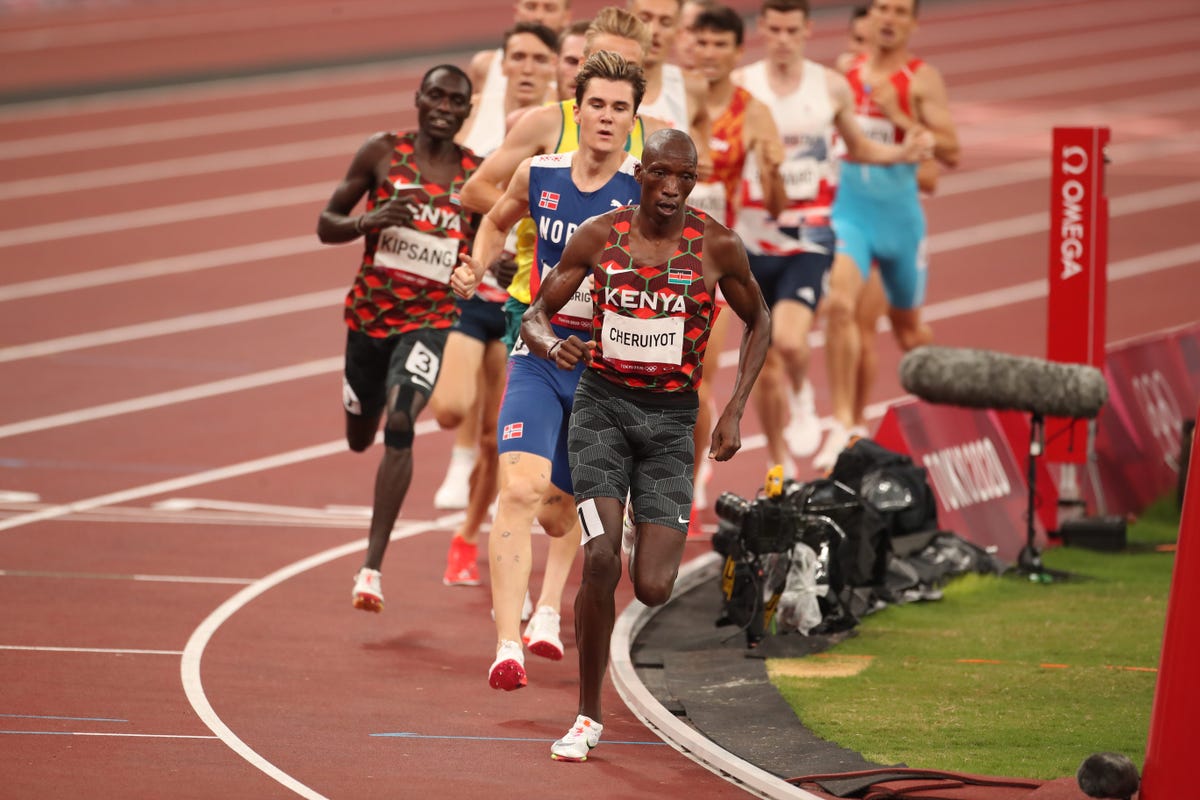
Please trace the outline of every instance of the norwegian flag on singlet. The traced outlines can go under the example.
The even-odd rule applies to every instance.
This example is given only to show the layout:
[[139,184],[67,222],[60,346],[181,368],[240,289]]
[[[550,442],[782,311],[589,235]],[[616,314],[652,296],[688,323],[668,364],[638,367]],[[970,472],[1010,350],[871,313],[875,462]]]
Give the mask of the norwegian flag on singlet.
[[502,433],[502,439],[506,440],[522,438],[523,434],[523,422],[516,422],[504,426]]
[[541,209],[556,210],[560,200],[560,194],[546,190],[543,190],[540,195],[538,205]]

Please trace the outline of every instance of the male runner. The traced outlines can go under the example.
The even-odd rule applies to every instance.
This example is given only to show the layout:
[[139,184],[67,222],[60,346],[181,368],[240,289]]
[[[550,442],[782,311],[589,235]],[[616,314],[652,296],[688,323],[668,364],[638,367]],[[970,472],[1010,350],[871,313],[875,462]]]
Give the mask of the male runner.
[[[344,316],[348,328],[343,393],[348,445],[360,453],[373,442],[383,417],[385,450],[376,477],[368,547],[364,563],[355,578],[352,598],[354,607],[379,613],[383,606],[380,569],[389,538],[411,480],[415,421],[433,392],[447,335],[458,314],[448,282],[473,232],[468,214],[457,201],[462,186],[478,165],[477,156],[453,141],[470,111],[471,84],[464,71],[452,65],[440,65],[426,72],[416,96],[417,131],[374,134],[359,150],[319,218],[317,232],[323,244],[344,243],[365,235],[364,253],[357,277],[346,299]],[[365,195],[366,213],[349,216]]]
[[[582,762],[599,740],[602,728],[601,696],[615,614],[614,592],[621,575],[621,534],[626,494],[630,495],[638,520],[629,568],[637,599],[649,606],[663,605],[671,594],[683,552],[692,500],[693,431],[698,405],[696,392],[719,284],[731,309],[746,323],[733,393],[712,434],[709,459],[728,461],[740,447],[739,419],[768,348],[770,317],[738,237],[720,223],[685,205],[697,177],[697,153],[686,133],[666,129],[649,138],[636,178],[641,185],[639,205],[621,208],[592,219],[579,228],[525,316],[522,332],[531,352],[553,361],[553,367],[572,375],[585,365],[570,423],[569,450],[578,512],[584,526],[585,566],[575,606],[580,672],[579,713],[570,730],[550,748],[554,759]],[[552,318],[576,299],[585,281],[591,279],[592,319],[589,330],[572,332],[552,326]]]
[[[571,483],[566,448],[566,430],[580,370],[565,373],[532,356],[518,338],[509,363],[509,374],[499,418],[500,484],[496,513],[489,538],[489,557],[497,637],[496,657],[488,673],[491,687],[512,691],[527,684],[520,630],[520,610],[530,577],[532,523],[536,513],[549,535],[575,543],[576,518],[571,500]],[[577,76],[573,122],[578,127],[579,147],[574,152],[536,156],[522,161],[503,195],[482,220],[467,267],[456,270],[451,283],[460,296],[469,296],[501,244],[507,231],[527,214],[532,216],[538,236],[532,292],[536,296],[540,282],[553,270],[569,238],[583,221],[608,209],[632,202],[639,192],[632,172],[637,161],[624,150],[646,85],[640,69],[612,51],[600,50],[589,56]],[[557,660],[563,656],[557,607],[540,605],[526,632],[531,652]],[[554,321],[561,331],[584,330],[591,326],[590,303],[586,295],[561,310]]]
[[839,167],[835,133],[850,158],[861,163],[890,163],[918,161],[933,145],[930,136],[910,135],[903,146],[870,141],[856,122],[853,97],[847,80],[841,74],[805,58],[805,41],[812,35],[808,0],[764,0],[757,23],[766,45],[766,57],[739,70],[734,80],[770,108],[782,137],[787,156],[780,168],[788,197],[787,209],[775,215],[765,207],[753,161],[747,170],[743,200],[735,229],[746,244],[752,269],[772,311],[772,344],[768,361],[753,394],[766,439],[771,464],[785,464],[785,475],[791,475],[789,451],[796,456],[811,456],[820,444],[821,434],[808,377],[809,354],[808,337],[833,258],[835,238],[830,222],[831,207],[837,188]]
[[[819,469],[830,469],[852,435],[866,435],[866,429],[855,426],[856,407],[866,402],[858,383],[861,341],[854,317],[873,261],[878,264],[889,305],[893,333],[903,351],[932,341],[932,333],[920,318],[927,276],[925,222],[914,165],[904,164],[887,166],[846,163],[832,214],[838,242],[826,305],[826,358],[834,419],[825,442],[812,463]],[[871,137],[883,142],[900,142],[916,127],[928,129],[934,136],[934,158],[950,168],[959,162],[959,143],[949,111],[945,85],[940,72],[909,52],[909,40],[916,27],[917,0],[873,0],[870,13],[870,51],[855,62],[847,76],[853,91],[860,125]]]

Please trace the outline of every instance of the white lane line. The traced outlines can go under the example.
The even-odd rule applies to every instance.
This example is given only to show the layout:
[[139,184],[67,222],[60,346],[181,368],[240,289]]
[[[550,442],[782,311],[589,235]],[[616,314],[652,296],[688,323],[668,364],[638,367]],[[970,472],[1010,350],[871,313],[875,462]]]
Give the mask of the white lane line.
[[[0,247],[9,247],[139,229],[181,222],[192,222],[261,210],[278,209],[321,202],[329,197],[333,185],[329,180],[316,183],[220,197],[211,199],[145,208],[124,212],[85,217],[65,222],[45,223],[0,231]],[[314,228],[320,208],[313,208],[312,219]]]
[[163,160],[78,172],[11,181],[0,183],[0,201],[174,179],[189,176],[229,172],[278,164],[291,164],[334,156],[343,157],[355,151],[364,141],[364,135],[341,136]]
[[55,428],[202,399],[329,373],[341,369],[344,358],[340,356],[320,359],[252,374],[106,404],[0,426],[0,439]]
[[149,734],[131,733],[97,732],[65,731],[32,731],[10,730],[0,730],[0,735],[52,735],[75,736],[114,737],[139,738],[170,739],[191,739],[214,740],[220,738],[212,735]]
[[177,256],[154,259],[106,268],[0,286],[0,302],[74,291],[136,280],[198,271],[219,267],[243,264],[319,251],[324,248],[314,234],[304,235]]
[[127,655],[162,655],[175,656],[182,655],[184,651],[164,650],[109,648],[66,647],[38,646],[0,645],[0,651],[60,652]]
[[[310,800],[324,800],[323,796],[290,776],[261,756],[235,734],[221,719],[209,702],[204,690],[200,669],[203,653],[212,637],[222,624],[258,596],[292,578],[309,570],[365,549],[368,540],[361,539],[319,553],[282,568],[240,591],[212,612],[196,629],[187,642],[181,662],[181,679],[189,701],[199,717],[223,742],[252,765],[291,790]],[[441,520],[399,526],[391,537],[391,542],[440,528]]]
[[158,337],[170,334],[207,329],[310,310],[335,308],[345,297],[345,289],[331,289],[214,311],[188,315],[37,342],[0,349],[0,363],[7,362],[135,340]]
[[26,570],[0,570],[0,577],[44,578],[78,580],[108,580],[142,582],[189,584],[243,585],[252,583],[254,579],[219,577],[133,574],[82,573]]
[[[209,470],[60,505],[56,505],[8,518],[0,521],[0,531],[9,530],[37,522],[55,519],[75,513],[190,488],[214,482],[243,476],[346,452],[345,440],[336,440]],[[423,420],[415,426],[415,435],[426,435],[440,429],[434,420]],[[376,437],[377,443],[383,440],[381,434]]]

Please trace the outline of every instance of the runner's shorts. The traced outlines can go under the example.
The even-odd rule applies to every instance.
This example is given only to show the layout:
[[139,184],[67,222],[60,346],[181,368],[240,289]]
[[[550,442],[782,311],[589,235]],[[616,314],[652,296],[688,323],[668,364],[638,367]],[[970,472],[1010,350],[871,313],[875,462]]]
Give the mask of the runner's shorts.
[[586,368],[582,362],[572,371],[561,370],[554,362],[535,356],[520,344],[509,359],[507,381],[499,413],[497,432],[499,455],[514,452],[528,453],[548,459],[551,463],[551,483],[565,493],[573,493],[567,446],[567,423],[573,407],[576,389],[580,376]]
[[668,395],[618,386],[588,370],[580,380],[569,428],[569,449],[576,504],[596,497],[631,498],[636,522],[662,525],[687,533],[693,495],[694,433],[698,404],[695,392]]
[[457,299],[459,314],[458,319],[453,329],[485,344],[502,339],[505,334],[507,321],[503,303],[485,300],[476,295],[467,300]]
[[343,401],[345,409],[351,414],[371,416],[380,412],[386,406],[389,390],[393,387],[408,386],[428,399],[436,382],[449,329],[423,328],[389,337],[378,338],[353,330],[348,330],[343,381]]

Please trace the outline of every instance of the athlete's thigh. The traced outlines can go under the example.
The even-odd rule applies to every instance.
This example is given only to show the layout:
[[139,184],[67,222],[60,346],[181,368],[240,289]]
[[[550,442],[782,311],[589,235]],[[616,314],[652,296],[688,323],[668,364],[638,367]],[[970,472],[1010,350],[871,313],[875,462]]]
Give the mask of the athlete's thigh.
[[498,449],[501,456],[513,452],[533,454],[551,462],[557,448],[560,429],[564,426],[567,417],[558,398],[558,388],[549,369],[557,369],[550,363],[532,356],[512,356],[508,363],[508,377],[497,421]]
[[467,409],[473,405],[478,388],[480,369],[486,347],[485,343],[464,333],[457,329],[452,329],[447,338],[442,360],[444,364],[439,373],[433,398],[434,408],[444,408]]
[[632,404],[626,411],[625,434],[634,449],[634,459],[631,492],[636,521],[666,526],[686,533],[692,504],[694,455],[694,432],[697,408],[693,407],[642,408]]
[[623,501],[629,492],[629,477],[633,459],[633,453],[623,433],[624,409],[619,400],[597,390],[595,384],[583,380],[577,392],[568,430],[568,450],[575,500],[579,502],[599,497],[612,497]]
[[389,413],[395,411],[408,412],[413,420],[428,400],[438,379],[449,330],[442,329],[423,328],[399,335],[389,361],[387,382],[389,405]]
[[927,248],[924,218],[909,219],[906,223],[895,221],[888,223],[885,244],[878,257],[880,273],[889,305],[896,309],[909,310],[920,307],[924,302],[928,270]]

